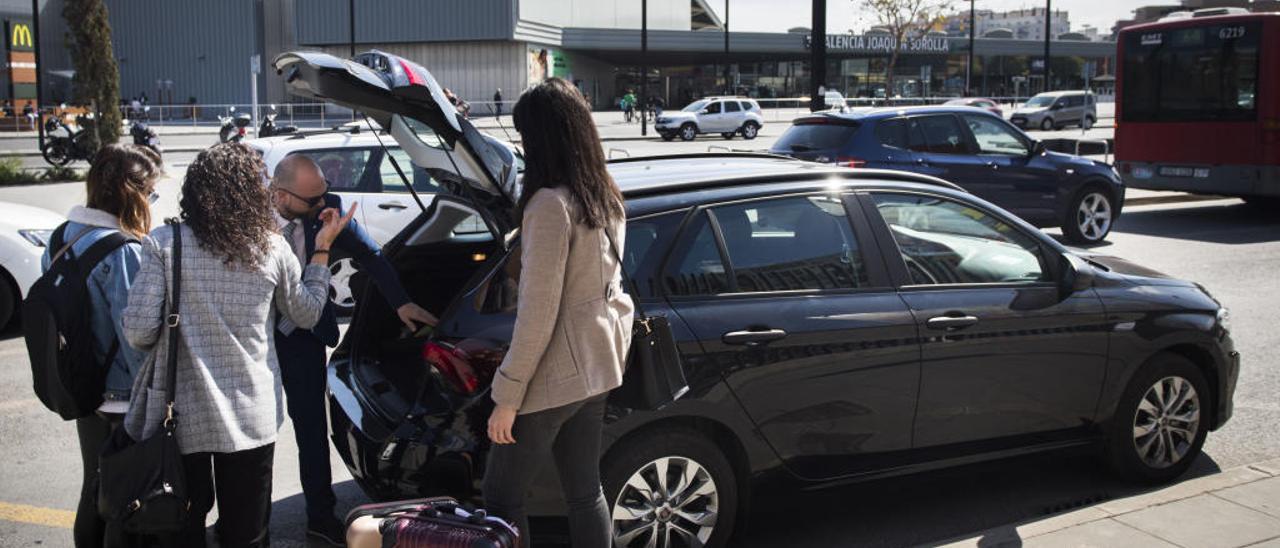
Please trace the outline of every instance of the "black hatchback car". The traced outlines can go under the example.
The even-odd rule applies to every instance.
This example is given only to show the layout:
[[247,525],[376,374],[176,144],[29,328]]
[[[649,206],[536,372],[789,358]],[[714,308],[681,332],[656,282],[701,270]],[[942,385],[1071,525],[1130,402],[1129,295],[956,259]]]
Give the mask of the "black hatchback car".
[[961,106],[856,109],[845,113],[825,113],[799,118],[775,143],[770,152],[807,160],[848,166],[903,170],[935,176],[954,183],[1040,227],[1061,227],[1066,238],[1073,243],[1091,244],[1103,241],[1120,215],[1125,193],[1122,181],[1111,165],[1082,157],[1047,151],[1043,145],[1000,117],[983,109]]
[[[691,389],[687,396],[657,412],[608,407],[601,472],[619,546],[723,546],[729,542],[758,478],[779,477],[810,486],[869,479],[1037,451],[1100,443],[1118,473],[1138,481],[1167,481],[1186,471],[1210,432],[1229,420],[1239,361],[1228,332],[1226,312],[1203,288],[1114,259],[1071,251],[1011,214],[946,182],[920,174],[828,166],[769,155],[702,155],[629,159],[609,164],[625,195],[628,218],[623,265],[639,285],[637,297],[648,312],[666,315],[678,340]],[[510,342],[518,294],[520,271],[520,238],[512,208],[519,185],[468,125],[426,92],[401,87],[435,85],[419,66],[418,85],[385,80],[330,55],[285,53],[275,64],[296,92],[364,109],[387,128],[400,146],[447,189],[383,250],[416,300],[440,316],[438,330],[425,336],[402,331],[395,314],[380,298],[360,297],[347,336],[328,364],[332,439],[359,485],[374,499],[403,498],[445,493],[473,497],[487,452],[488,385]],[[546,466],[529,503],[534,514],[562,513],[553,466]],[[452,230],[474,216],[484,220],[488,233],[461,233]]]

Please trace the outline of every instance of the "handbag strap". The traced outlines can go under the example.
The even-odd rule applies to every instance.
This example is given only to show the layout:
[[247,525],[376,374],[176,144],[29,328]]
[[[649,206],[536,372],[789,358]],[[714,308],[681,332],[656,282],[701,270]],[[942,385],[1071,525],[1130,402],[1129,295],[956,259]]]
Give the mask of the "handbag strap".
[[633,303],[636,309],[636,315],[640,318],[647,318],[640,304],[640,295],[634,281],[629,275],[626,270],[623,259],[619,252],[614,239],[607,226],[602,229],[609,242],[610,248],[617,262],[622,277],[625,284],[629,286],[629,290],[633,298]]
[[179,328],[181,320],[180,311],[181,281],[182,231],[179,223],[175,220],[169,223],[173,233],[172,256],[172,294],[170,299],[168,313],[165,318],[165,323],[168,328],[168,344],[166,390],[166,416],[164,424],[166,428],[172,429],[174,425],[174,414],[173,410],[176,390],[176,374],[178,358]]

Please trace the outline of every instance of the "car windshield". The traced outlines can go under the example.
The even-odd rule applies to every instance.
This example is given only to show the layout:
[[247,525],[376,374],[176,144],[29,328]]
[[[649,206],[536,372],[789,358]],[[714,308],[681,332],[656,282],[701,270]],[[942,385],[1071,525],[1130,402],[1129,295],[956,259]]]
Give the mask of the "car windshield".
[[698,112],[707,106],[708,102],[704,100],[695,102],[683,108],[682,111],[687,112]]
[[1052,105],[1055,100],[1055,97],[1047,96],[1036,96],[1033,97],[1025,103],[1025,107],[1032,108],[1043,108]]

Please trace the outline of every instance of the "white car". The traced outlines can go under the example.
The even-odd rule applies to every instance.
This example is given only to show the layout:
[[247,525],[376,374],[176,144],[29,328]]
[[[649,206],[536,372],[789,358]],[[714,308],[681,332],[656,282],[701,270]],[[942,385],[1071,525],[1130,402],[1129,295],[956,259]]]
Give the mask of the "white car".
[[[376,135],[361,123],[343,125],[340,130],[310,133],[301,133],[244,141],[247,145],[261,153],[269,176],[274,176],[275,167],[288,155],[301,154],[310,157],[321,168],[332,192],[341,196],[345,206],[359,201],[356,219],[377,244],[384,245],[419,214],[421,209],[388,156],[393,157],[421,199],[423,207],[430,207],[440,187],[435,177],[424,169],[415,165],[391,136],[383,131]],[[350,312],[355,303],[350,283],[359,270],[350,257],[337,253],[331,259],[330,297],[340,313]],[[523,169],[523,159],[513,146],[484,134],[495,149],[511,154],[518,171]],[[488,231],[478,216],[459,225],[459,232],[470,230],[481,232]],[[441,154],[446,153],[442,147],[436,147]],[[448,173],[437,173],[442,177]]]
[[692,141],[698,134],[719,133],[726,139],[731,139],[737,134],[741,134],[746,140],[754,139],[765,122],[759,104],[752,99],[737,97],[708,97],[695,102],[678,111],[665,111],[655,119],[655,128],[665,141],[670,141],[678,136],[685,141]]
[[18,310],[30,287],[42,273],[41,259],[53,231],[67,219],[63,216],[48,210],[31,206],[7,202],[0,202],[0,269],[3,285],[0,289],[0,328],[8,326]]

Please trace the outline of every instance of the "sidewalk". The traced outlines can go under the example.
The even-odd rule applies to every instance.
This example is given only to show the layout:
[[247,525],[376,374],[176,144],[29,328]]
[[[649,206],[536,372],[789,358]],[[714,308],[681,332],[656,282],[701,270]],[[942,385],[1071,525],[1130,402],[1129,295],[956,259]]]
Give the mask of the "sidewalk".
[[1047,547],[1133,547],[1280,548],[1280,458],[1271,461],[1230,469],[1213,475],[1196,478],[1159,490],[1131,497],[1113,500],[1043,519],[989,529],[973,536],[941,545],[947,548],[1022,546]]

